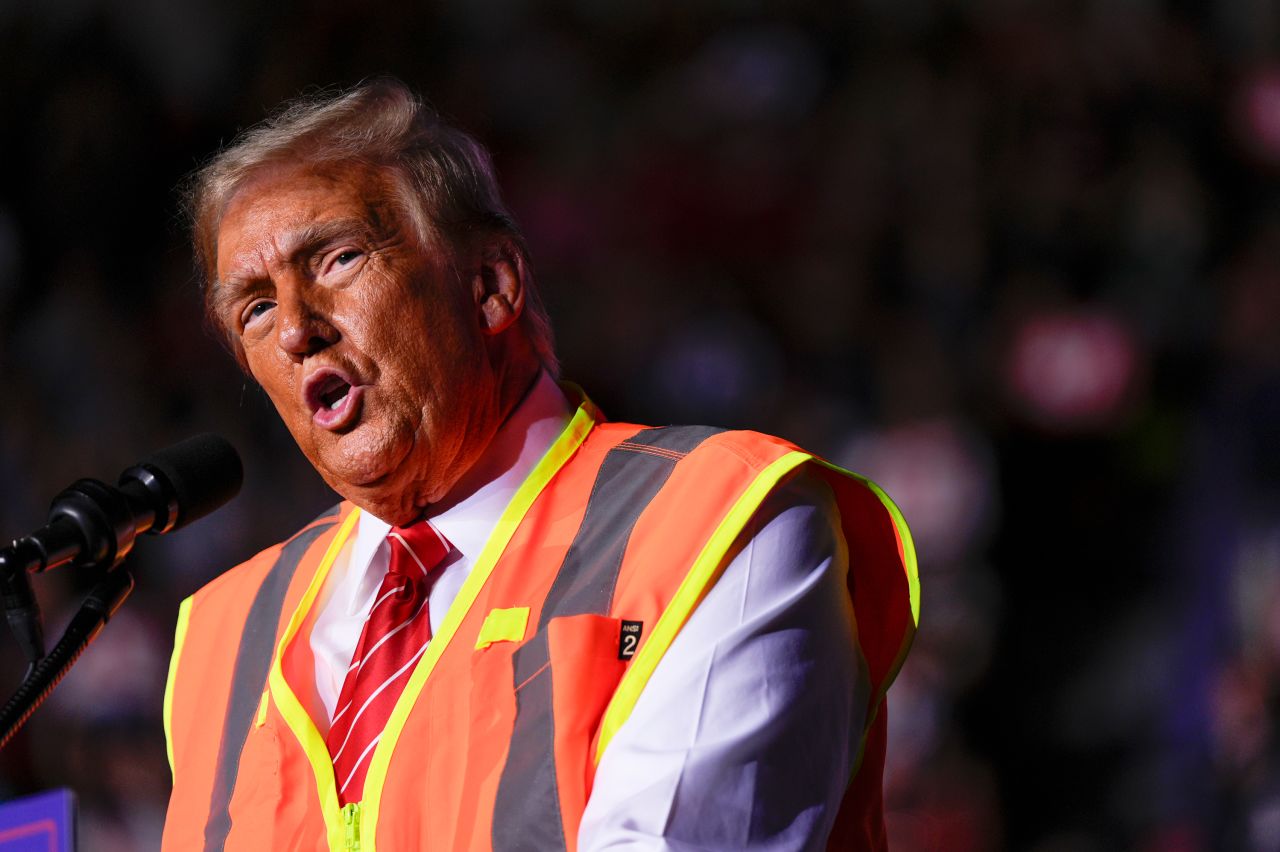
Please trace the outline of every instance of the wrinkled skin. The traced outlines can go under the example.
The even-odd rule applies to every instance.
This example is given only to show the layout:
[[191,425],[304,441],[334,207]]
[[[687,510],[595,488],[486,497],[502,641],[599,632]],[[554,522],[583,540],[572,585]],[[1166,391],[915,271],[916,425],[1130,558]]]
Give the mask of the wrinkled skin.
[[[455,249],[439,238],[421,238],[411,219],[395,204],[392,178],[372,167],[354,164],[327,167],[287,166],[264,169],[243,185],[226,206],[218,234],[214,313],[231,334],[251,375],[261,384],[305,455],[329,485],[352,502],[392,524],[411,523],[429,504],[439,501],[484,451],[499,426],[535,378],[539,365],[519,322],[526,274],[523,257],[503,238],[480,240],[479,245]],[[340,397],[328,412],[330,397]]]

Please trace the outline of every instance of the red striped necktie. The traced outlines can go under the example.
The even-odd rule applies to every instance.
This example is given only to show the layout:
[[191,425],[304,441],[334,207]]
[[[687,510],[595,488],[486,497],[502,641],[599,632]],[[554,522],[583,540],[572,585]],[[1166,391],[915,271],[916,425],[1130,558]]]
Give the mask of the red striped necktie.
[[364,782],[373,751],[415,665],[425,651],[431,637],[428,596],[436,568],[449,550],[449,543],[427,522],[422,521],[405,528],[393,528],[388,535],[391,552],[388,571],[376,596],[342,686],[326,743],[333,760],[339,800],[342,805],[362,800]]

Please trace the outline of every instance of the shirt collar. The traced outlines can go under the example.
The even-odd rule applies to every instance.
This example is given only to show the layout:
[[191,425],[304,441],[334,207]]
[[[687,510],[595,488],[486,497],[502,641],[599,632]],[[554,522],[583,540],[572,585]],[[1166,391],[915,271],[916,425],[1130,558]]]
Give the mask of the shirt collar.
[[[474,562],[512,497],[570,420],[572,410],[556,382],[543,370],[525,397],[502,425],[478,462],[463,476],[446,497],[429,510],[428,519],[467,562]],[[363,511],[359,520],[359,531],[352,557],[352,565],[366,565],[391,528],[390,524]]]

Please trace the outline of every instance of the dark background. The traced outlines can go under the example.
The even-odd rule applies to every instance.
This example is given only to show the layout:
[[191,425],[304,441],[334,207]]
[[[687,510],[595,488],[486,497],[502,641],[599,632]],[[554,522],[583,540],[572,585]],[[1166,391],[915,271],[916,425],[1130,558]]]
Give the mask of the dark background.
[[[178,601],[228,566],[280,538],[334,500],[301,458],[263,396],[205,330],[175,187],[203,159],[282,100],[314,87],[394,73],[491,146],[510,202],[527,231],[566,369],[615,418],[651,423],[696,421],[773,431],[877,480],[898,500],[918,539],[923,587],[922,632],[893,693],[886,793],[893,847],[903,850],[1280,849],[1280,453],[1280,13],[1273,2],[878,0],[858,4],[588,0],[275,4],[242,0],[0,0],[0,532],[14,536],[41,524],[51,495],[81,475],[109,478],[147,452],[202,429],[228,434],[246,458],[244,495],[209,521],[141,546],[133,559],[140,590],[0,763],[0,795],[68,784],[80,793],[85,850],[156,847],[169,784],[160,723],[160,699]],[[38,579],[50,633],[59,632],[87,581],[67,573]],[[22,670],[10,644],[0,674],[15,686]]]

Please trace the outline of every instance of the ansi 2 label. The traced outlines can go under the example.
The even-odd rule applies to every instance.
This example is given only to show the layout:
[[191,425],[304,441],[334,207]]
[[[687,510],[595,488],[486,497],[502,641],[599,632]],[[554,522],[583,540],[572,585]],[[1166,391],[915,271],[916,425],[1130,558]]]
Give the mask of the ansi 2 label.
[[632,621],[622,620],[621,625],[618,659],[626,661],[635,655],[642,632],[643,623],[639,621]]

